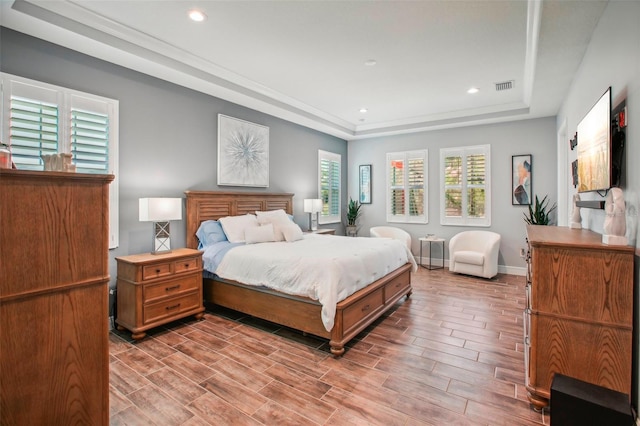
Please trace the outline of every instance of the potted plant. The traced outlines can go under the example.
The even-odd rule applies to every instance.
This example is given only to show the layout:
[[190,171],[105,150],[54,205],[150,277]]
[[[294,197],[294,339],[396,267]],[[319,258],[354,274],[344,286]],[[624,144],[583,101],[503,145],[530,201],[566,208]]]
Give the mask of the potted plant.
[[550,215],[552,211],[556,209],[557,206],[555,202],[550,208],[546,195],[540,202],[536,194],[535,199],[535,203],[533,209],[531,204],[528,206],[529,214],[524,213],[524,219],[527,224],[534,225],[550,225]]
[[359,201],[350,199],[347,209],[346,216],[347,223],[346,228],[346,236],[357,236],[357,221],[361,214],[361,209],[362,205]]

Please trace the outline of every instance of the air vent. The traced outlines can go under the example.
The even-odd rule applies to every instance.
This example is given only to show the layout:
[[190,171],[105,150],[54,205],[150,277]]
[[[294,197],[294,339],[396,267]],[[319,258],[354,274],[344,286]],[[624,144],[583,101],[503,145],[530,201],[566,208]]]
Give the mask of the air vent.
[[495,82],[495,87],[496,91],[498,91],[509,90],[513,88],[513,85],[514,81],[512,80],[508,81],[496,83]]

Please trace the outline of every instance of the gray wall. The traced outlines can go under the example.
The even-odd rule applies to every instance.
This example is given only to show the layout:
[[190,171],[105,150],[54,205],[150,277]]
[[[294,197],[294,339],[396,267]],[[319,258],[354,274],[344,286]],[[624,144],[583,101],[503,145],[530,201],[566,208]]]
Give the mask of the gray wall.
[[[302,210],[303,198],[317,198],[317,151],[320,149],[341,154],[343,170],[347,170],[347,145],[346,141],[173,84],[4,28],[0,28],[0,71],[119,100],[120,121],[119,150],[119,248],[109,251],[111,286],[115,286],[116,269],[115,256],[151,251],[152,229],[150,223],[138,222],[138,199],[142,197],[184,197],[184,190],[237,190],[294,193],[294,220],[305,229],[308,224],[308,216]],[[217,187],[217,117],[219,113],[267,126],[270,130],[270,186],[266,188]],[[184,221],[172,222],[172,247],[183,247],[186,243]],[[343,190],[345,204],[347,186],[345,180]],[[341,225],[336,225],[342,233]]]
[[428,233],[433,233],[448,240],[458,232],[472,228],[440,225],[439,208],[440,187],[439,172],[439,148],[491,144],[492,196],[492,226],[486,229],[500,233],[502,237],[499,258],[500,271],[523,274],[525,262],[520,256],[520,249],[525,247],[525,223],[522,214],[529,209],[511,204],[511,169],[512,155],[532,154],[532,192],[542,197],[548,194],[550,200],[556,201],[556,174],[555,117],[546,118],[418,133],[349,142],[349,194],[356,200],[358,195],[358,164],[372,164],[372,204],[363,205],[360,235],[368,235],[368,229],[373,226],[386,224],[385,164],[387,152],[428,149],[428,224],[390,224],[407,230],[414,238],[412,250],[417,256],[420,250],[417,238]]
[[[569,135],[573,135],[578,123],[607,88],[611,85],[614,108],[625,97],[627,104],[628,126],[626,130],[625,161],[623,168],[623,190],[626,202],[627,236],[630,244],[636,247],[634,288],[629,290],[629,297],[635,297],[634,340],[634,359],[632,395],[632,403],[636,408],[640,406],[639,376],[640,354],[638,348],[640,321],[637,307],[640,302],[638,287],[640,280],[640,253],[638,215],[640,207],[640,168],[637,164],[640,157],[640,25],[640,2],[615,2],[609,2],[595,30],[582,62],[573,80],[572,86],[557,117],[558,134],[564,127]],[[570,200],[575,190],[569,180],[571,176],[569,166],[571,161],[575,160],[575,152],[569,151],[567,141],[559,141],[558,152],[563,161],[558,164],[559,174],[564,174],[568,178],[559,182],[559,192],[565,192]],[[602,233],[605,214],[604,210],[582,209],[582,226],[598,232]],[[603,199],[595,193],[582,195],[582,199]],[[568,215],[572,209],[567,206]]]

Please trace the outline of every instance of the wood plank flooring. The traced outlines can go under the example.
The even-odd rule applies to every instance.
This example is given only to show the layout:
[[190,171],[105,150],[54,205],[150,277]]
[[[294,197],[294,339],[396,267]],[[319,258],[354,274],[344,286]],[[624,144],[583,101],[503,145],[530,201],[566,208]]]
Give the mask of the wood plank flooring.
[[325,341],[227,310],[208,310],[202,322],[189,318],[152,331],[149,336],[137,343],[132,343],[129,333],[111,332],[110,337],[110,424],[115,425],[371,425],[550,425],[549,413],[532,411],[525,397],[524,378],[522,313],[524,308],[524,277],[504,275],[488,280],[452,274],[445,269],[430,271],[421,268],[412,276],[413,294],[351,342],[343,358],[333,359]]

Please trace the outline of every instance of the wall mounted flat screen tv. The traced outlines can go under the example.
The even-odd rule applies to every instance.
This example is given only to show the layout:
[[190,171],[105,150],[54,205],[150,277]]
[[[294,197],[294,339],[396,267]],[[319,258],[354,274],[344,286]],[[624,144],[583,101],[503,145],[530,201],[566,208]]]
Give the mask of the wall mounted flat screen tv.
[[578,192],[606,190],[612,186],[611,157],[611,87],[609,87],[578,125],[577,130]]

